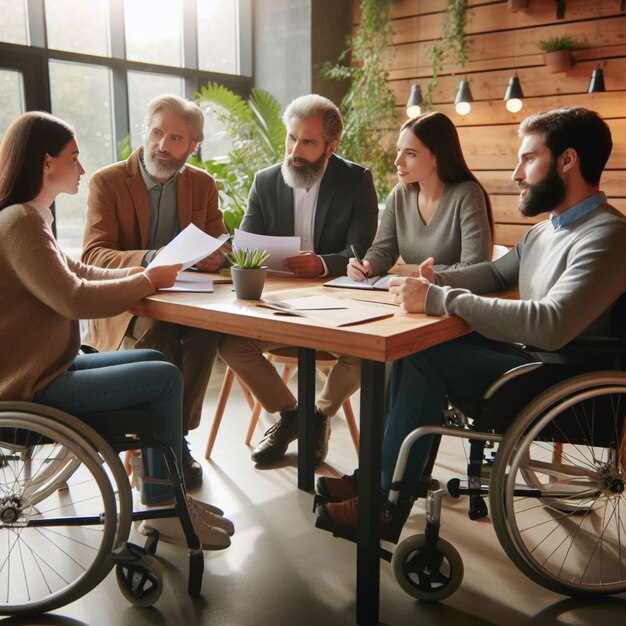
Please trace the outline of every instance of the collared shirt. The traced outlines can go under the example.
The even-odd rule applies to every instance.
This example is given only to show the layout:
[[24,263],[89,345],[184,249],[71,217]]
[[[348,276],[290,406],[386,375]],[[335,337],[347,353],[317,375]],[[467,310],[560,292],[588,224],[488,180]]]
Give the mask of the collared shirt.
[[301,236],[301,250],[314,250],[314,231],[316,207],[318,198],[321,179],[308,190],[304,188],[294,188],[294,236]]
[[149,263],[155,251],[166,245],[180,232],[180,228],[177,203],[177,174],[162,184],[151,176],[147,171],[143,162],[143,152],[139,160],[139,168],[148,193],[148,234],[146,246],[149,250],[144,259],[144,266]]
[[599,204],[606,203],[606,195],[600,191],[595,193],[569,208],[561,213],[556,213],[552,212],[550,215],[550,220],[554,230],[562,228],[574,222],[588,214],[598,207]]
[[[307,250],[314,251],[314,233],[316,209],[322,177],[308,190],[301,188],[294,188],[294,236],[301,236],[301,250]],[[322,276],[326,276],[329,273],[324,259],[320,257],[324,270]]]

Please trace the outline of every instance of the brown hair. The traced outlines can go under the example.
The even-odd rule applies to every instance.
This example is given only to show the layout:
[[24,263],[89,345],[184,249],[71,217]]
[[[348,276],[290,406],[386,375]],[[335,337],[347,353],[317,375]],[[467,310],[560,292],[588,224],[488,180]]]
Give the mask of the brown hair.
[[12,205],[30,201],[40,192],[43,184],[43,170],[46,155],[57,157],[67,144],[76,134],[70,125],[48,113],[38,111],[25,113],[16,119],[9,127],[0,146],[0,210]]
[[411,129],[413,133],[427,149],[434,154],[436,161],[437,174],[440,180],[445,183],[458,183],[468,181],[473,181],[482,189],[485,200],[488,220],[492,236],[494,235],[494,228],[492,210],[490,199],[484,187],[468,167],[465,160],[456,128],[452,121],[442,112],[427,112],[404,123],[400,130]]

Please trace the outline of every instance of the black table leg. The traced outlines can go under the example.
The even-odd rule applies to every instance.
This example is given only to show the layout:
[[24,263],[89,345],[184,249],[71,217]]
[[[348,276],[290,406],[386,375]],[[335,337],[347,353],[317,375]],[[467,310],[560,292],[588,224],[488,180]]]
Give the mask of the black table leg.
[[315,373],[316,369],[315,356],[315,349],[299,348],[298,353],[298,488],[307,491],[312,491],[314,486],[314,454],[315,444],[314,440],[315,426],[314,414],[315,406]]
[[358,491],[359,495],[359,523],[357,539],[357,624],[361,626],[372,626],[379,623],[380,553],[380,495],[381,449],[383,437],[383,425],[385,394],[385,363],[363,360],[361,367],[360,434],[359,467]]

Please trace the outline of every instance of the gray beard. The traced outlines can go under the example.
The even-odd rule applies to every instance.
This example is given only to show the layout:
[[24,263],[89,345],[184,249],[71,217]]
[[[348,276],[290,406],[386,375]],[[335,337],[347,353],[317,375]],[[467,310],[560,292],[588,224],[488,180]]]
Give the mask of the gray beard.
[[143,163],[148,174],[154,178],[161,179],[169,179],[181,172],[185,166],[187,158],[177,161],[170,156],[170,163],[166,164],[155,161],[144,145],[143,154]]
[[324,154],[315,162],[311,163],[307,163],[300,167],[293,166],[291,163],[291,157],[286,156],[281,166],[281,172],[287,185],[293,188],[302,188],[309,189],[321,179],[325,171],[327,160],[325,154]]

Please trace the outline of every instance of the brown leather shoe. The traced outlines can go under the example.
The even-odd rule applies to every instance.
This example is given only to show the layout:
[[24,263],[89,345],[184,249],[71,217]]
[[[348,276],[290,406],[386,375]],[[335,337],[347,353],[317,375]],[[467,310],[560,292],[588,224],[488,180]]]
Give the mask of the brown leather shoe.
[[276,461],[283,457],[290,443],[297,439],[297,410],[280,413],[282,418],[266,431],[264,437],[254,449],[250,458],[255,462],[261,464],[268,464]]
[[[331,531],[333,535],[355,541],[357,537],[358,517],[358,497],[338,502],[329,502],[317,508],[316,527]],[[381,493],[381,511],[380,515],[381,525],[381,532],[380,539],[397,543],[414,501],[402,501],[395,505],[391,504]]]
[[358,469],[351,475],[344,475],[339,478],[335,478],[324,476],[318,477],[316,484],[316,493],[328,502],[338,502],[351,499],[358,496]]

